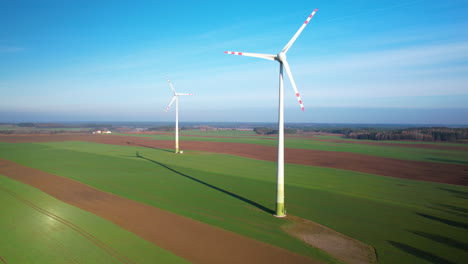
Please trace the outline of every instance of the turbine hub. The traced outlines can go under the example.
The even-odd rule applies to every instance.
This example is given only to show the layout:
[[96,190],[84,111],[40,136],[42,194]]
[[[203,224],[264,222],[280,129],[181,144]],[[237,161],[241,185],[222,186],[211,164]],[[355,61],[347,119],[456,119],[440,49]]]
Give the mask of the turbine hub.
[[277,54],[277,60],[281,62],[285,61],[286,59],[286,53],[282,52],[281,52]]

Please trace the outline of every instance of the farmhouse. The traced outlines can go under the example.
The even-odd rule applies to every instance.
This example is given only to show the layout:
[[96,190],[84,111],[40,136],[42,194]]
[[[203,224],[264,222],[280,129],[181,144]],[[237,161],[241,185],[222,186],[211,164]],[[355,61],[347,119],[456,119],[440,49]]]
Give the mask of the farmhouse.
[[113,133],[109,130],[105,130],[101,131],[102,130],[98,130],[91,133],[94,134],[110,134]]

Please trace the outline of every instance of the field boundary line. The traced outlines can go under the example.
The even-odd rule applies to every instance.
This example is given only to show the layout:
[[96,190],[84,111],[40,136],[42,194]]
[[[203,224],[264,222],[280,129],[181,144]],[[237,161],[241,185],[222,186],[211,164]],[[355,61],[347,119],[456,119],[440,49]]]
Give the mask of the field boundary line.
[[[1,190],[10,195],[27,206],[59,222],[68,227],[96,245],[105,251],[110,255],[118,260],[123,263],[130,264],[136,264],[134,262],[114,249],[85,230],[81,228],[73,223],[59,216],[47,211],[24,198],[20,195],[0,185],[0,190]],[[2,257],[0,257],[0,260],[4,261]]]

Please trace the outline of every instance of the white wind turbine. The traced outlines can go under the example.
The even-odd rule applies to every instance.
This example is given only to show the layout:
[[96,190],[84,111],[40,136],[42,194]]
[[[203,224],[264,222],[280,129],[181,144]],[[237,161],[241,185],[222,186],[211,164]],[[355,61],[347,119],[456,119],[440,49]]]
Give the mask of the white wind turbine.
[[284,94],[283,81],[283,67],[285,69],[302,111],[304,111],[304,107],[293,77],[288,63],[286,59],[286,53],[290,48],[317,11],[319,9],[315,9],[309,16],[293,37],[291,39],[277,55],[250,53],[226,51],[223,53],[238,55],[240,55],[278,61],[280,63],[279,78],[279,103],[278,126],[278,153],[277,176],[277,193],[276,212],[275,216],[280,217],[286,217],[286,212],[284,202],[284,102],[283,98]]
[[178,119],[178,104],[179,96],[193,95],[195,94],[187,93],[177,93],[170,80],[168,78],[168,82],[174,94],[174,95],[168,106],[166,107],[165,112],[167,112],[175,100],[176,104],[176,117],[175,126],[176,124],[175,131],[175,153],[180,153],[179,146],[179,138]]

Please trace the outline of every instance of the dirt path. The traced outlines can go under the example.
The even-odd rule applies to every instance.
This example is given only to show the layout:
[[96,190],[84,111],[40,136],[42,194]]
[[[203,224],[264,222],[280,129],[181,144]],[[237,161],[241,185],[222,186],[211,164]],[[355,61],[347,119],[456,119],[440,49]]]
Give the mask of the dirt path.
[[80,208],[106,219],[163,248],[193,263],[319,263],[319,262],[274,246],[270,245],[172,213],[95,189],[79,182],[20,165],[10,161],[0,159],[0,173],[6,176],[37,188],[62,201]]
[[[353,153],[324,151],[301,149],[285,149],[285,163],[335,168],[393,177],[436,182],[468,186],[468,165],[464,165],[430,162],[403,160],[379,157]],[[60,135],[22,135],[0,136],[0,141],[13,142],[42,142],[65,141],[84,141],[108,144],[141,146],[143,147],[169,149],[173,149],[174,141],[153,140],[142,137],[107,135],[85,135],[62,134]],[[277,157],[276,147],[263,146],[254,144],[188,141],[182,141],[180,149],[187,150],[204,151],[234,155],[261,160],[276,161]]]

